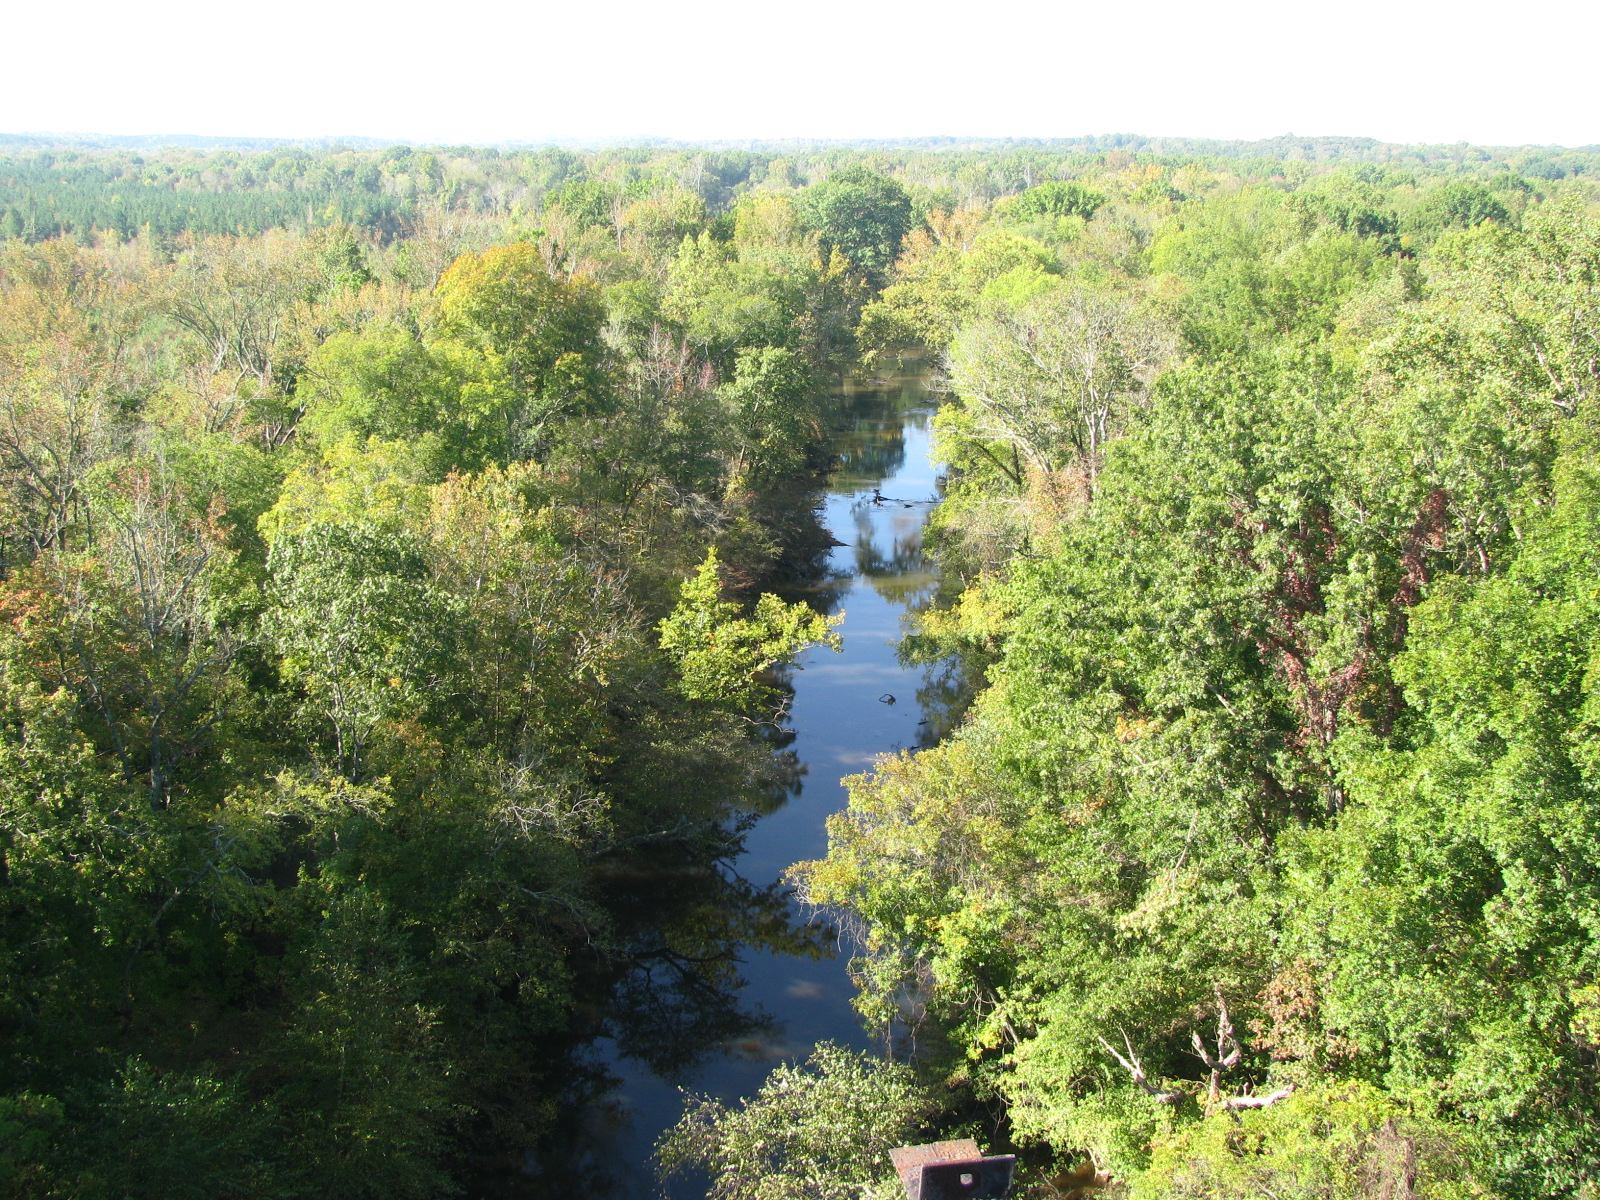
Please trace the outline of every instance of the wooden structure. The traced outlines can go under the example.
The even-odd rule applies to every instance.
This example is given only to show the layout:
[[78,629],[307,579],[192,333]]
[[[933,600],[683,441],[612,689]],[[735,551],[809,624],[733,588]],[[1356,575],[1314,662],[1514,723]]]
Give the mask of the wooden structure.
[[1010,1194],[1015,1172],[1015,1156],[985,1156],[972,1138],[917,1146],[896,1148],[890,1151],[890,1158],[900,1178],[908,1200],[998,1200]]

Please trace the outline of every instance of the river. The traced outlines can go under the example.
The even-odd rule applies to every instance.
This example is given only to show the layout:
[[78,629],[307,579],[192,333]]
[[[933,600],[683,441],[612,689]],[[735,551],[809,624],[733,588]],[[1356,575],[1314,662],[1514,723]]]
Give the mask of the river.
[[[781,879],[790,864],[826,853],[825,820],[848,803],[842,777],[869,769],[879,755],[930,743],[935,732],[919,694],[931,683],[924,668],[902,666],[897,651],[908,611],[931,597],[937,579],[922,552],[922,528],[938,495],[939,478],[929,454],[932,403],[925,372],[909,370],[843,385],[830,447],[837,463],[822,494],[821,521],[838,542],[820,571],[799,582],[784,598],[804,596],[824,611],[843,614],[841,651],[812,648],[786,677],[794,693],[787,724],[799,773],[785,800],[751,827],[731,870],[756,892],[781,892]],[[803,938],[763,937],[737,949],[739,985],[730,998],[748,1018],[744,1027],[669,1070],[651,1066],[609,1037],[592,1047],[597,1066],[617,1082],[607,1094],[585,1106],[569,1146],[573,1159],[560,1174],[583,1180],[581,1194],[635,1200],[662,1195],[649,1161],[656,1141],[683,1111],[682,1087],[729,1101],[756,1092],[775,1062],[803,1057],[824,1038],[863,1049],[872,1043],[852,1010],[847,946],[790,900],[779,900],[779,912],[819,943],[808,951]],[[704,1196],[704,1180],[677,1179],[666,1191],[673,1200]]]

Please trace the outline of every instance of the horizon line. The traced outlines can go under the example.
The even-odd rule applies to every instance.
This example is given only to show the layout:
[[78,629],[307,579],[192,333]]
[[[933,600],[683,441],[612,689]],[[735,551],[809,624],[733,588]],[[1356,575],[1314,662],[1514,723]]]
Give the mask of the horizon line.
[[139,142],[150,148],[196,149],[211,145],[250,143],[341,145],[363,143],[352,148],[369,149],[389,146],[499,148],[613,148],[633,146],[758,146],[769,145],[897,147],[930,142],[965,143],[1087,143],[1107,141],[1212,143],[1222,145],[1263,145],[1278,142],[1357,142],[1370,147],[1421,148],[1469,148],[1493,151],[1541,150],[1550,151],[1598,151],[1600,144],[1568,145],[1557,143],[1481,143],[1460,139],[1453,141],[1393,141],[1360,134],[1298,134],[1293,131],[1259,137],[1140,133],[1129,131],[1051,135],[926,133],[885,136],[685,136],[641,133],[621,135],[603,134],[461,139],[401,137],[355,133],[283,135],[279,134],[129,133],[36,130],[0,133],[0,142],[82,143],[94,148],[114,148],[116,143]]

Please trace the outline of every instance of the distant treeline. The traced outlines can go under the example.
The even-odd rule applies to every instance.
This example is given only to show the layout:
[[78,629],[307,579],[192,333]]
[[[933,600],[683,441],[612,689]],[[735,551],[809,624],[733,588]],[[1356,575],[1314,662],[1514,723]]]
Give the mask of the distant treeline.
[[557,148],[503,150],[490,147],[307,145],[267,140],[206,144],[203,138],[103,138],[95,146],[16,136],[0,137],[0,237],[39,241],[58,236],[218,234],[255,234],[270,229],[352,225],[390,239],[423,209],[471,212],[527,220],[536,227],[547,193],[578,181],[631,198],[671,189],[698,194],[711,214],[726,212],[748,191],[815,184],[846,165],[866,166],[905,185],[919,212],[986,204],[1044,182],[1081,180],[1148,167],[1165,187],[1174,173],[1199,167],[1240,181],[1292,187],[1332,168],[1354,169],[1382,187],[1425,186],[1455,176],[1515,176],[1535,188],[1600,172],[1600,150],[1547,147],[1400,146],[1362,138],[1276,138],[1256,142],[1110,135],[1058,140],[932,138],[860,143],[780,142],[700,147],[666,143],[585,151]]

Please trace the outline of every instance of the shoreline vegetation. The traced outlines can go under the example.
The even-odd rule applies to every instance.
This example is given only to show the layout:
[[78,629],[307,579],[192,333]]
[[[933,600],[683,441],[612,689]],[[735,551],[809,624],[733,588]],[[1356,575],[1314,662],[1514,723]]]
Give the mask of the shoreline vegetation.
[[834,634],[825,617],[772,595],[826,549],[812,508],[838,376],[914,353],[941,363],[936,445],[949,477],[926,536],[944,589],[901,648],[908,661],[957,664],[975,700],[947,740],[856,777],[824,858],[792,868],[797,894],[855,935],[858,1007],[887,1052],[862,1056],[825,1044],[738,1104],[698,1097],[662,1144],[662,1167],[707,1172],[716,1198],[892,1196],[883,1146],[965,1135],[1020,1150],[1031,1195],[1575,1198],[1600,1190],[1600,150],[1387,147],[1361,138],[1214,143],[1177,139],[566,149],[0,140],[0,1189],[39,1198],[540,1195],[580,1069],[572,1052],[600,1029],[663,1070],[739,1033],[738,958],[748,947],[803,945],[783,891],[751,889],[730,868],[745,830],[784,794],[781,664]]

